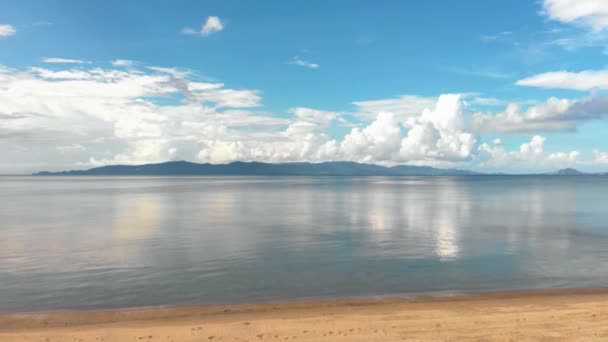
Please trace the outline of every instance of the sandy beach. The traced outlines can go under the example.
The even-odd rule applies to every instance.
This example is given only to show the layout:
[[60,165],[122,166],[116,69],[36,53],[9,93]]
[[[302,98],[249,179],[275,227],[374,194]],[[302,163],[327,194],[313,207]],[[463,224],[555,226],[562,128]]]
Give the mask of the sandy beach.
[[608,289],[589,290],[572,290],[501,293],[459,296],[421,297],[410,299],[353,300],[211,307],[194,307],[73,312],[0,314],[0,341],[240,341],[503,341],[608,341]]

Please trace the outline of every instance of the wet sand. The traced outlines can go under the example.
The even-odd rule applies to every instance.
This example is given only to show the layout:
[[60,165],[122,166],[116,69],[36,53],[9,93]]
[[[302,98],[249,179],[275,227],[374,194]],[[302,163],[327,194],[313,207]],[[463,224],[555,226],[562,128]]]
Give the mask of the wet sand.
[[248,305],[219,307],[195,307],[17,314],[0,314],[0,341],[243,341],[608,341],[608,289],[589,290],[570,290],[502,293],[443,297],[421,297],[410,299],[355,300]]

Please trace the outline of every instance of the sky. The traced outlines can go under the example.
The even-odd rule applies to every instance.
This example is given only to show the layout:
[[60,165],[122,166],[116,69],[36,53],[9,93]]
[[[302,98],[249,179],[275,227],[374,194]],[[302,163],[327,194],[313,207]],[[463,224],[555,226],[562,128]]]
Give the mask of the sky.
[[572,167],[587,171],[608,171],[608,0],[585,0],[353,1],[340,0],[248,1],[53,1],[1,0],[0,11],[0,174],[27,173],[43,170],[83,169],[110,164],[138,164],[179,160],[216,163],[236,161],[293,162],[351,161],[387,165],[405,164],[463,168],[489,172],[543,172]]

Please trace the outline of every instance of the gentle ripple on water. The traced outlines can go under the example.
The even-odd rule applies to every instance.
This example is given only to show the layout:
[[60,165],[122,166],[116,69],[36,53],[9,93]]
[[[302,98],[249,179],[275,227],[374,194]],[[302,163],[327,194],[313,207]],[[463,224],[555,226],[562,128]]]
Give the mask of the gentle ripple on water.
[[606,286],[608,277],[608,210],[604,195],[608,192],[608,177],[543,177],[477,176],[473,177],[71,177],[0,177],[0,311],[128,307],[133,306],[236,303],[311,298],[374,296],[550,288]]

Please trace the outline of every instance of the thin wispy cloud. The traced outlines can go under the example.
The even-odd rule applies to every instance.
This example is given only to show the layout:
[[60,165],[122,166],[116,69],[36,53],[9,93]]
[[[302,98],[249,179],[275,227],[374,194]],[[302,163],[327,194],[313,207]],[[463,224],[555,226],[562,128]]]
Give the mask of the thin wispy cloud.
[[114,66],[123,67],[127,67],[132,66],[137,62],[130,60],[118,59],[113,61],[110,63]]
[[435,106],[437,100],[437,96],[420,96],[411,94],[407,94],[396,97],[361,101],[356,101],[352,103],[356,108],[356,111],[353,115],[365,121],[373,120],[379,112],[391,112],[399,121],[405,121],[409,118],[418,116],[427,108],[431,108]]
[[59,64],[86,64],[91,62],[76,59],[56,58],[44,58],[43,61],[44,63]]
[[221,20],[218,16],[209,16],[203,24],[201,25],[200,29],[186,28],[182,29],[181,33],[187,35],[191,35],[208,36],[221,31],[225,28],[225,22]]
[[34,22],[30,25],[37,27],[50,27],[54,25],[54,23],[47,21],[38,21]]
[[287,64],[295,65],[311,69],[317,69],[321,66],[318,64],[314,63],[304,60],[297,56],[296,56]]
[[507,79],[515,76],[511,73],[495,70],[481,69],[477,69],[455,68],[445,68],[446,71],[458,74],[470,76],[499,79]]
[[573,30],[564,31],[558,34],[554,34],[548,42],[547,45],[560,47],[567,51],[575,51],[582,48],[596,47],[605,48],[608,44],[608,30],[600,31],[584,30],[577,29]]
[[153,66],[148,66],[147,69],[151,70],[165,74],[170,75],[176,78],[183,78],[188,76],[192,74],[191,70],[186,70],[178,68],[161,67]]
[[17,32],[17,31],[12,25],[4,24],[0,24],[0,37],[8,37],[16,34]]
[[496,41],[501,40],[512,35],[512,32],[510,31],[503,31],[496,34],[490,35],[481,35],[480,38],[483,42],[492,42]]
[[517,81],[515,84],[519,86],[553,89],[562,89],[583,91],[602,90],[608,89],[608,70],[587,70],[576,72],[563,71],[556,71],[543,73],[531,76]]
[[507,104],[508,102],[504,100],[492,97],[480,97],[476,96],[469,99],[471,100],[467,99],[466,102],[468,104],[480,106],[493,106],[491,107],[499,106],[503,106]]

